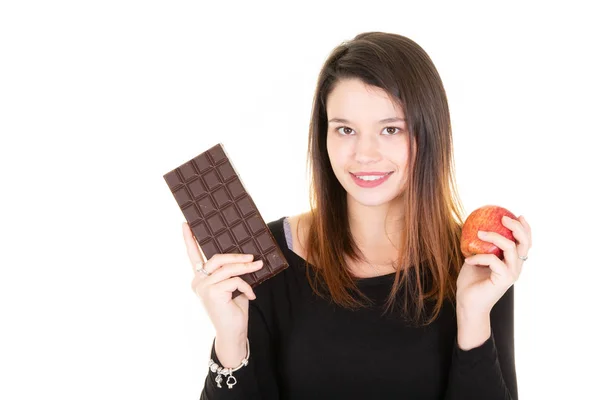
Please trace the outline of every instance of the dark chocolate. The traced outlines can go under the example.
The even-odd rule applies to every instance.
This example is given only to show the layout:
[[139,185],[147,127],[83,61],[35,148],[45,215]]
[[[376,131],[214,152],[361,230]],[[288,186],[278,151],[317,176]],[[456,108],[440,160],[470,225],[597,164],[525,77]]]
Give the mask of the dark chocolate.
[[[288,264],[274,237],[259,212],[253,200],[246,190],[223,145],[219,143],[169,172],[163,176],[183,214],[206,260],[218,253],[231,253],[254,254],[254,260],[263,260],[263,267],[257,271],[239,276],[253,288],[287,268]],[[236,297],[242,293],[235,289],[232,298]]]

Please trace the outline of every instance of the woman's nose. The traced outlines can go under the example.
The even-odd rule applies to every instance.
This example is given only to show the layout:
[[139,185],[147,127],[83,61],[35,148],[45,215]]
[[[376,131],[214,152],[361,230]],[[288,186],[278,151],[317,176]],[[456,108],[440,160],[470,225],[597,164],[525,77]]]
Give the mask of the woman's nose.
[[371,135],[359,135],[355,143],[355,157],[357,161],[362,162],[368,162],[376,160],[379,158],[379,144],[376,137],[374,137]]

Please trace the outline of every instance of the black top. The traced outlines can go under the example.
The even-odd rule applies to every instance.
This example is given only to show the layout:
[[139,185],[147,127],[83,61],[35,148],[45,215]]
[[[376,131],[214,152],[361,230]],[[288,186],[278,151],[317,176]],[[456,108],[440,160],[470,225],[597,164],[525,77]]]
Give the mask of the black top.
[[[208,371],[200,400],[251,399],[273,400],[400,399],[517,399],[517,385],[515,368],[513,314],[514,286],[508,290],[491,311],[492,336],[480,346],[467,351],[459,349],[456,339],[456,315],[454,307],[447,301],[436,321],[425,327],[411,327],[398,317],[401,308],[382,317],[383,305],[392,287],[394,274],[360,279],[357,286],[378,305],[356,311],[347,310],[314,294],[306,277],[305,260],[287,247],[282,217],[267,224],[277,241],[290,267],[254,288],[257,299],[250,301],[248,335],[251,352],[248,365],[232,374],[238,381],[230,390],[223,379],[220,389],[215,381],[217,374]],[[211,357],[220,365],[213,342]]]

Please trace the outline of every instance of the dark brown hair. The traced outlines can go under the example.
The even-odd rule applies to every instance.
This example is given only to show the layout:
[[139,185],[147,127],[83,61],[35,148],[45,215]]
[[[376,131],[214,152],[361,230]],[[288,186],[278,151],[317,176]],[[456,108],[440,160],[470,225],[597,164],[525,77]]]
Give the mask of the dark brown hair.
[[[403,192],[405,208],[397,271],[392,289],[386,303],[386,311],[394,308],[401,288],[404,295],[404,310],[408,320],[429,324],[437,317],[446,299],[455,300],[458,271],[464,260],[460,250],[460,236],[464,213],[462,204],[457,194],[454,173],[453,146],[448,102],[440,76],[427,53],[414,41],[401,35],[381,32],[360,33],[352,40],[341,44],[332,51],[321,69],[314,97],[310,124],[307,165],[310,176],[310,221],[307,234],[306,250],[307,262],[313,264],[316,275],[307,274],[311,287],[323,298],[322,288],[327,290],[332,301],[344,307],[353,309],[366,306],[371,300],[359,290],[353,277],[346,267],[344,259],[363,260],[362,254],[352,237],[349,227],[346,192],[335,176],[331,166],[326,146],[327,129],[326,98],[341,79],[357,78],[367,84],[383,89],[403,108],[410,137],[410,151],[407,182]],[[429,301],[433,307],[429,316],[427,312]],[[364,302],[352,295],[354,291]]]

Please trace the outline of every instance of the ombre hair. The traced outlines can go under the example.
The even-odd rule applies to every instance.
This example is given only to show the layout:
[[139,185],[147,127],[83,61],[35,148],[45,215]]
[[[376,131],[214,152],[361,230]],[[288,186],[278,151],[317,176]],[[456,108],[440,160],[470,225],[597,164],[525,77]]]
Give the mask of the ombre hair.
[[402,193],[404,204],[404,218],[399,228],[403,233],[399,244],[398,266],[391,292],[386,302],[386,313],[398,303],[399,293],[404,293],[403,310],[407,320],[428,325],[436,319],[445,300],[454,300],[456,295],[456,279],[464,259],[460,250],[460,235],[463,222],[464,209],[456,191],[451,124],[447,97],[440,77],[431,59],[419,45],[409,38],[396,34],[377,32],[365,32],[336,47],[330,54],[320,72],[313,102],[309,133],[307,166],[310,177],[310,220],[306,238],[306,261],[314,266],[307,274],[311,287],[321,298],[328,294],[335,303],[346,308],[355,309],[369,305],[372,301],[360,291],[344,260],[348,257],[353,260],[365,260],[351,234],[347,210],[347,194],[334,174],[327,150],[327,124],[326,99],[340,80],[357,78],[366,84],[381,88],[404,110],[410,142],[406,185]]

